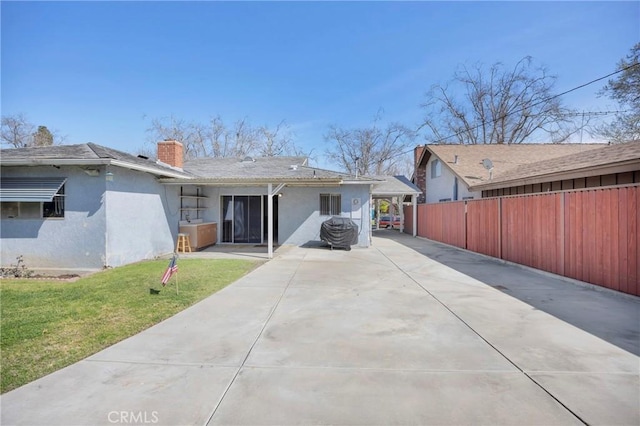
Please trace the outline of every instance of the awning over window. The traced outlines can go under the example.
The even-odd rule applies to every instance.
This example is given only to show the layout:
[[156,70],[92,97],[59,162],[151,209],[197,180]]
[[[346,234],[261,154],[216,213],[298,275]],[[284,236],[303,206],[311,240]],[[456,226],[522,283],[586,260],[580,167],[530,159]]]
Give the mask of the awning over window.
[[19,178],[11,177],[3,177],[0,181],[0,202],[50,202],[68,179],[59,177],[51,178],[43,178],[23,177]]

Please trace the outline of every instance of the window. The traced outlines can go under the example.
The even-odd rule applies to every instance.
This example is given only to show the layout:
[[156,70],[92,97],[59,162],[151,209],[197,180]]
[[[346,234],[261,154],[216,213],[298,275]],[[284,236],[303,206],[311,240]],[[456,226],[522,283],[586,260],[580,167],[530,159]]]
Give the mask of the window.
[[65,206],[65,201],[64,184],[54,196],[52,201],[38,202],[30,202],[26,201],[16,202],[4,202],[0,203],[0,217],[3,219],[30,219],[53,218],[64,218]]
[[65,202],[64,201],[65,193],[64,195],[65,186],[63,185],[53,198],[51,202],[42,202],[42,218],[60,218],[64,217]]
[[436,178],[441,176],[441,163],[439,159],[434,159],[431,163],[431,179]]
[[341,194],[320,194],[320,215],[326,216],[330,215],[335,216],[339,216],[341,213]]

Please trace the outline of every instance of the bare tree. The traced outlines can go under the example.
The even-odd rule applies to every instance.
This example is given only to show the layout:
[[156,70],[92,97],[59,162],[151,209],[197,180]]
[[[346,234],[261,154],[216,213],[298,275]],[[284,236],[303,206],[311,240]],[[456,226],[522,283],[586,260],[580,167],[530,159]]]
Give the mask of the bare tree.
[[338,166],[352,174],[369,175],[393,173],[402,163],[402,157],[413,143],[415,136],[414,132],[399,123],[391,123],[383,128],[379,126],[379,115],[370,127],[351,129],[346,129],[331,125],[324,139],[333,145],[326,152],[327,158]]
[[[563,107],[559,98],[553,96],[553,89],[556,77],[548,74],[546,68],[534,65],[531,57],[524,57],[510,71],[501,63],[494,64],[487,71],[480,63],[472,67],[462,66],[454,75],[453,80],[444,86],[434,84],[426,96],[426,101],[422,106],[426,111],[426,116],[419,130],[426,130],[426,137],[430,142],[476,144],[509,144],[530,141],[534,136],[543,137],[556,143],[565,141],[578,130],[570,117],[575,117],[575,111]],[[463,97],[456,97],[457,93],[464,93]]]
[[25,115],[22,113],[9,116],[2,116],[1,121],[1,129],[0,136],[2,143],[17,148],[31,146],[35,126],[29,122]]
[[198,143],[194,143],[194,139],[192,135],[195,124],[173,116],[161,119],[155,118],[152,120],[151,125],[146,131],[151,134],[155,142],[159,140],[176,140],[183,143],[186,157],[198,156],[195,153],[198,147]]
[[621,71],[615,79],[609,80],[606,86],[601,90],[600,95],[605,95],[618,103],[623,111],[616,114],[615,118],[611,123],[598,127],[596,133],[607,138],[612,142],[617,143],[638,140],[640,140],[640,43],[638,43],[630,49],[630,53],[618,63],[618,69]]
[[39,146],[47,146],[56,145],[64,143],[66,137],[62,135],[56,130],[52,131],[45,126],[36,126],[29,121],[24,113],[20,113],[14,115],[2,116],[0,138],[2,143],[17,148]]
[[271,156],[282,155],[299,155],[301,149],[294,143],[292,134],[284,121],[280,122],[274,129],[267,126],[253,127],[246,118],[237,121],[228,127],[219,116],[214,117],[206,124],[190,122],[172,116],[167,118],[152,120],[151,126],[147,131],[154,140],[174,139],[182,142],[185,147],[185,156],[189,158],[202,157],[243,157],[249,155]]

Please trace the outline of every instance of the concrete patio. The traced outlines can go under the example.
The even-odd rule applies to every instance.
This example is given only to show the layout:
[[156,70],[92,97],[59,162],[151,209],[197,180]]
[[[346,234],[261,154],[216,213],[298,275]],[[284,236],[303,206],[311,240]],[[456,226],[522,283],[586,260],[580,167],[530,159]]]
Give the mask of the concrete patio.
[[162,323],[71,366],[1,396],[1,424],[34,425],[139,424],[253,425],[328,424],[358,425],[399,424],[495,425],[640,424],[640,299],[600,290],[391,231],[378,231],[372,248],[349,251],[293,247],[276,251],[277,256],[227,288]]

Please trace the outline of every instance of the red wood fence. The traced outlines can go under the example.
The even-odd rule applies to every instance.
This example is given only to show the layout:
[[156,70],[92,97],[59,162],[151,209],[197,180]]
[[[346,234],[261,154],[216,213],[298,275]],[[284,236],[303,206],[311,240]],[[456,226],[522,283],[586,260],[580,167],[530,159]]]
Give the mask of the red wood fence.
[[[621,187],[609,187],[544,194],[537,194],[418,205],[418,235],[455,246],[573,278],[634,295],[640,295],[640,243],[638,237],[640,230],[640,185]],[[405,208],[406,233],[412,233],[412,206]]]

